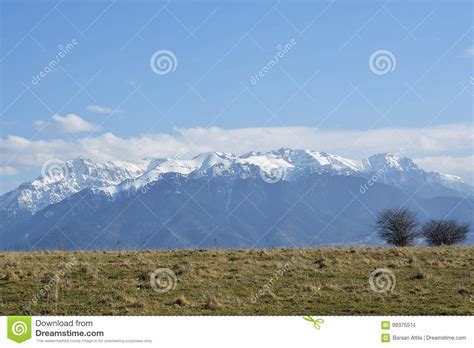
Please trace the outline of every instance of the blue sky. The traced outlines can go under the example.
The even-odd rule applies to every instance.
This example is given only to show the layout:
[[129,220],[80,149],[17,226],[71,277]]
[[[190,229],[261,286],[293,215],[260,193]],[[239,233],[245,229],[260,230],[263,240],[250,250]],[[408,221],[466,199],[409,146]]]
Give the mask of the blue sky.
[[[97,1],[92,2],[64,1],[2,1],[1,89],[0,192],[40,173],[41,164],[51,158],[67,159],[81,154],[98,160],[133,159],[148,156],[171,156],[179,150],[191,155],[204,150],[242,152],[282,146],[304,147],[360,158],[377,152],[396,151],[404,147],[408,156],[416,158],[423,167],[461,175],[468,181],[472,180],[473,24],[472,4],[468,1],[385,1],[353,2],[348,1],[294,2],[275,1],[243,2],[177,1],[173,2]],[[150,65],[150,57],[159,50],[171,51],[174,56],[174,70],[162,75],[154,73]],[[368,64],[373,53],[381,50],[391,52],[389,72],[375,74]],[[290,49],[274,62],[275,55],[289,45]],[[62,57],[56,57],[67,46],[71,49]],[[256,82],[251,78],[263,71],[263,76]],[[33,83],[33,78],[46,70],[42,77]],[[44,69],[55,59],[54,69]]]

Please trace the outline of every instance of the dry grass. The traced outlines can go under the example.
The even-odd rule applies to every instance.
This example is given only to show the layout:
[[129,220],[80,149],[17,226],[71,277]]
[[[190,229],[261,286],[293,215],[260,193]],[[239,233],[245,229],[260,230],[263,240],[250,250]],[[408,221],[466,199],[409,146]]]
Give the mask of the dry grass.
[[[0,253],[0,315],[31,313],[35,315],[221,315],[305,315],[309,314],[328,315],[392,314],[397,315],[474,315],[474,291],[472,275],[474,267],[474,247],[453,247],[421,248],[357,248],[234,250],[191,250],[108,252],[60,252]],[[396,275],[396,287],[387,293],[376,293],[369,287],[369,276],[376,268],[388,268]],[[155,292],[150,281],[150,274],[159,268],[169,268],[175,273],[177,281],[174,288],[164,293]]]

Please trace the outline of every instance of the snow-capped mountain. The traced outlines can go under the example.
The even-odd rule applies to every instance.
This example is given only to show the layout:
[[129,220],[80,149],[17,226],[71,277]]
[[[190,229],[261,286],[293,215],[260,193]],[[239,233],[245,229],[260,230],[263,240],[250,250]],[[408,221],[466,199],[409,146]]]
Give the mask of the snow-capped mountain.
[[454,175],[444,174],[437,172],[427,172],[417,166],[412,159],[391,154],[386,153],[374,155],[363,161],[363,171],[376,177],[381,182],[386,184],[398,186],[410,192],[430,197],[455,195],[466,196],[472,196],[474,192],[473,187],[467,184],[459,177]]
[[[275,151],[265,152],[252,152],[237,156],[233,154],[217,152],[201,154],[189,160],[166,159],[156,160],[156,166],[135,178],[114,186],[102,186],[98,189],[111,194],[111,195],[130,190],[138,190],[160,179],[166,173],[176,173],[185,176],[195,177],[206,176],[212,177],[220,175],[233,178],[268,177],[270,181],[279,180],[291,181],[300,176],[320,174],[343,175],[352,175],[370,179],[383,183],[400,187],[412,191],[417,190],[421,195],[431,196],[473,194],[473,188],[463,182],[460,177],[433,172],[426,172],[420,168],[410,159],[391,154],[378,154],[362,160],[355,160],[320,152],[305,150],[295,150],[283,148]],[[270,179],[276,175],[274,180]]]
[[19,210],[34,214],[50,204],[54,204],[86,188],[107,192],[111,195],[130,190],[138,190],[160,179],[165,173],[176,173],[185,176],[213,176],[220,175],[244,178],[262,174],[271,176],[276,170],[282,173],[279,179],[289,181],[300,175],[311,173],[326,173],[336,175],[352,175],[364,177],[372,177],[382,183],[418,189],[422,186],[436,185],[444,189],[461,191],[465,194],[472,193],[472,187],[464,183],[460,177],[421,170],[411,159],[389,154],[378,154],[362,160],[355,160],[316,151],[281,148],[275,151],[265,152],[251,152],[239,156],[229,153],[218,152],[201,154],[189,160],[149,158],[136,162],[116,161],[101,163],[84,158],[78,158],[63,162],[58,170],[39,177],[32,181],[20,185],[17,189],[0,196],[0,210],[14,213]]
[[156,160],[152,159],[146,159],[136,163],[120,161],[113,161],[105,163],[97,163],[85,158],[78,158],[64,162],[58,161],[51,164],[51,170],[46,170],[45,175],[41,176],[30,182],[23,183],[17,189],[0,196],[0,210],[13,215],[19,212],[26,212],[33,214],[39,211],[48,205],[57,203],[77,192],[90,187],[101,187],[117,185],[128,179],[132,179],[137,177],[147,171],[150,165],[154,165]]
[[[426,218],[451,216],[466,221],[472,220],[473,188],[455,176],[421,170],[411,159],[391,154],[378,154],[362,160],[357,160],[315,151],[282,148],[274,151],[247,153],[239,156],[222,152],[205,153],[190,159],[149,158],[135,162],[118,161],[99,163],[83,158],[62,162],[41,176],[0,197],[0,249],[36,247],[40,240],[45,248],[76,242],[71,248],[111,247],[111,237],[103,237],[103,229],[128,242],[128,247],[142,247],[138,239],[145,239],[149,232],[172,224],[171,234],[150,244],[154,247],[187,247],[176,242],[176,236],[190,245],[200,236],[207,236],[206,231],[217,229],[219,237],[227,247],[251,246],[258,241],[263,230],[270,229],[277,224],[294,234],[295,241],[303,245],[312,245],[321,241],[309,237],[319,229],[325,243],[361,240],[369,236],[374,212],[381,208],[409,204]],[[263,246],[285,243],[274,230]],[[254,197],[255,201],[244,209],[243,197]],[[92,246],[85,242],[90,239],[94,241],[99,236],[105,240]],[[354,195],[358,195],[358,200],[353,204]],[[68,233],[68,240],[64,241],[64,233]],[[305,205],[300,207],[303,196]],[[43,234],[50,238],[43,241]],[[331,222],[329,227],[322,221]],[[369,215],[367,209],[374,210]]]

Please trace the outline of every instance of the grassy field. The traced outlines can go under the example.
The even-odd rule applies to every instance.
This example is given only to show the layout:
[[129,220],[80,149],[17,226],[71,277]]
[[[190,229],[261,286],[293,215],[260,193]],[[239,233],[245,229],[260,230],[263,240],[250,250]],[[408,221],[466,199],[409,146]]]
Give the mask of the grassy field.
[[[473,283],[474,247],[448,247],[430,248],[335,248],[313,249],[134,251],[126,252],[60,252],[0,253],[0,315],[29,313],[35,315],[306,315],[310,314],[325,315],[474,315],[474,288]],[[156,269],[171,269],[165,273],[169,278],[158,277],[152,286],[150,276]],[[378,268],[388,269],[393,274],[384,279],[383,273],[377,273],[371,288],[371,273]]]

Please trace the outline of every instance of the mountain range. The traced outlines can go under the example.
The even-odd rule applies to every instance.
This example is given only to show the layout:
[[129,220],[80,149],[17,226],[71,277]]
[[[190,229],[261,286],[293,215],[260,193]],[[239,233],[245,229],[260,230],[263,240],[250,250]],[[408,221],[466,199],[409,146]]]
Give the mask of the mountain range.
[[[201,154],[191,159],[176,159],[148,158],[136,162],[115,161],[100,163],[82,157],[66,161],[57,161],[53,170],[46,170],[42,176],[0,196],[0,250],[65,249],[197,248],[218,247],[230,248],[335,245],[382,245],[374,231],[374,224],[376,213],[385,208],[407,207],[417,212],[420,222],[432,218],[452,218],[471,224],[474,202],[474,188],[457,176],[425,171],[417,166],[411,159],[394,154],[378,154],[362,160],[354,160],[321,152],[283,148],[267,152],[251,152],[240,156],[218,152]],[[474,238],[470,232],[467,243],[474,243]]]

